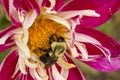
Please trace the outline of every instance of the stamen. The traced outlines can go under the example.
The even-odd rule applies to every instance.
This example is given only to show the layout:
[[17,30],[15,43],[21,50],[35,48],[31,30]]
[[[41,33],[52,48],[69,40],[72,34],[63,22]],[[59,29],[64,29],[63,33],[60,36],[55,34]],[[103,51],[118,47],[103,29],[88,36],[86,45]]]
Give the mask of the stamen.
[[36,53],[36,55],[40,57],[41,56],[44,54],[45,54],[45,52],[41,50],[44,49],[42,50],[46,49],[44,50],[50,49],[51,46],[50,41],[50,36],[52,35],[56,35],[56,37],[60,37],[60,36],[64,38],[65,38],[65,34],[67,31],[67,29],[62,25],[52,20],[46,18],[42,18],[40,17],[36,19],[33,25],[29,28],[28,33],[29,31],[29,37],[28,46],[31,51],[32,52]]

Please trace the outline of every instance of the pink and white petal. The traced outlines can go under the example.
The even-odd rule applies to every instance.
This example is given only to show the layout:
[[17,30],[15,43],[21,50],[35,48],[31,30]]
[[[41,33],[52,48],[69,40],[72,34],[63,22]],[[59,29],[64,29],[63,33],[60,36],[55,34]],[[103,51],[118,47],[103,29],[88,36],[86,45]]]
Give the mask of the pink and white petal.
[[[96,47],[95,45],[88,43],[84,43],[86,46],[87,50],[89,54],[88,56],[88,60],[84,61],[86,60],[82,60],[80,56],[75,58],[77,59],[84,62],[85,63],[91,67],[97,70],[105,72],[112,71],[114,71],[120,69],[120,64],[119,66],[120,60],[120,58],[118,57],[112,57],[115,56],[110,54],[112,53],[105,51],[107,50],[102,49],[104,50],[102,50],[98,49],[100,48],[103,49],[101,47],[104,47],[102,46]],[[119,54],[118,55],[119,57]]]
[[18,80],[35,80],[37,79],[33,79],[31,76],[29,71],[26,71],[29,73],[25,75],[21,73],[19,73],[18,78]]
[[[84,42],[83,40],[83,44],[87,47],[86,48],[89,54],[88,57],[92,60],[84,61],[84,62],[95,69],[101,71],[105,72],[110,71],[112,71],[120,69],[120,64],[119,66],[120,58],[119,59],[120,51],[120,44],[112,38],[96,30],[92,29],[79,29],[81,30],[77,30],[75,31],[89,36],[95,39],[100,43],[101,43],[101,45],[94,43],[93,44],[90,40],[90,43],[87,39],[88,42]],[[89,56],[93,56],[94,57],[89,57]],[[79,59],[80,61],[80,58],[76,58]]]
[[1,2],[3,6],[5,9],[5,10],[10,17],[13,24],[17,26],[20,26],[20,23],[18,19],[17,11],[13,5],[13,0],[12,1],[6,0],[1,0]]
[[53,80],[65,80],[65,79],[60,73],[54,64],[52,67],[52,76]]
[[9,1],[9,14],[8,14],[11,19],[12,23],[15,25],[20,26],[21,24],[19,20],[18,13],[17,9],[16,8],[13,4],[14,0],[10,0],[12,1]]
[[[120,0],[110,0],[112,1],[108,0],[96,0],[98,1],[94,0],[90,1],[91,0],[70,0],[72,1],[68,3],[70,4],[68,4],[61,10],[63,11],[78,10],[89,10],[87,9],[95,10],[99,15],[100,13],[100,17],[84,17],[81,21],[81,22],[80,26],[76,26],[79,28],[80,27],[84,27],[91,28],[96,27],[101,24],[102,24],[108,20],[109,18],[110,20],[110,18],[116,11],[120,9]],[[88,6],[85,6],[86,5]]]
[[[90,42],[87,40],[87,43],[93,44],[93,45],[98,45],[100,47],[105,49],[105,48],[110,51],[109,51],[111,55],[113,57],[113,56],[118,56],[120,54],[120,44],[112,38],[110,36],[105,35],[104,33],[98,31],[93,29],[81,28],[81,29],[78,29],[76,30],[77,33],[81,33],[91,37],[93,38],[96,40],[101,44],[100,46],[99,44],[93,43],[91,41]],[[85,41],[82,41],[85,42]],[[90,39],[91,40],[91,39]],[[87,46],[86,47],[87,47]],[[96,46],[97,47],[97,46]]]
[[43,0],[37,0],[38,4],[41,9],[43,1]]
[[56,0],[56,3],[54,7],[54,10],[58,11],[64,4],[65,2],[65,0]]
[[28,29],[33,23],[37,16],[37,13],[34,9],[33,11],[27,14],[23,23],[23,27],[24,29]]
[[36,0],[24,0],[26,1],[22,0],[14,0],[13,4],[16,8],[17,10],[21,9],[26,11],[27,12],[34,10],[36,10],[37,14],[41,13],[40,12],[40,8],[39,5]]
[[18,13],[20,9],[22,11],[23,10],[27,12],[31,12],[29,11],[35,10],[37,13],[38,16],[40,13],[40,8],[38,3],[36,2],[38,1],[32,0],[26,0],[28,1],[20,0],[10,0],[12,1],[8,0],[3,0],[1,1],[3,5],[4,6],[6,11],[11,19],[12,23],[17,26],[21,26],[21,22],[20,22]]
[[118,70],[120,69],[120,63],[119,65],[120,61],[120,57],[112,57],[110,62],[107,62],[109,61],[105,59],[107,58],[102,57],[100,58],[98,58],[94,60],[90,61],[86,61],[85,63],[91,67],[97,70],[104,72],[108,72]]
[[13,80],[12,76],[15,70],[16,65],[17,63],[18,57],[17,50],[14,50],[10,52],[1,64],[0,67],[0,79],[5,80]]
[[70,57],[68,53],[66,54],[67,56],[66,57],[69,63],[72,63],[77,66],[75,68],[71,68],[69,71],[68,79],[66,80],[86,80],[80,69],[78,67],[74,61],[73,59],[72,61],[71,55]]
[[68,79],[66,80],[85,80],[85,78],[83,78],[83,76],[79,68],[75,67],[77,68],[73,68],[69,70],[69,71]]
[[9,32],[19,27],[15,26],[9,26],[5,29],[0,31],[0,37],[4,36],[5,35]]
[[11,48],[12,47],[16,45],[14,42],[9,42],[11,43],[5,43],[7,44],[0,45],[0,52],[2,52],[6,50]]

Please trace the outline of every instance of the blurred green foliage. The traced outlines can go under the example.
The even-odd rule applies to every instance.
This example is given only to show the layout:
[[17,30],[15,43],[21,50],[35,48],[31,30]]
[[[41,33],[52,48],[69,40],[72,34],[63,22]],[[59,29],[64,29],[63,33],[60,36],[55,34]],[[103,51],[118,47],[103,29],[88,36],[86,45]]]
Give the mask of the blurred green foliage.
[[[88,80],[120,80],[120,76],[118,75],[120,75],[120,71],[111,72],[107,73],[99,72],[89,67],[81,62],[76,61],[78,64],[80,68],[84,74],[87,79]],[[112,19],[108,21],[104,24],[97,28],[99,30],[111,36],[117,40],[120,41],[120,12],[118,12],[111,18]],[[3,10],[2,6],[1,8],[1,3],[0,5],[0,30],[4,29],[4,28],[9,26],[11,24],[7,17],[7,16]],[[0,53],[0,62],[2,61],[9,51],[8,49],[7,51],[6,51],[2,53]]]
[[[0,30],[1,30],[7,27],[11,24],[7,17],[7,16],[4,11],[0,3]],[[9,50],[8,49],[7,51],[0,53],[0,63],[2,61],[7,54]]]

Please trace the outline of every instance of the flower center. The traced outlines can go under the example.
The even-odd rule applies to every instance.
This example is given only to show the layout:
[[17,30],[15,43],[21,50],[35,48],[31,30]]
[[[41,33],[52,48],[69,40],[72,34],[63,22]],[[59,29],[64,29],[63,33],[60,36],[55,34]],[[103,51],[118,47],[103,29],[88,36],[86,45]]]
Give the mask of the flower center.
[[[50,54],[48,55],[44,55],[47,56],[51,55],[51,52],[49,52],[54,50],[53,47],[56,48],[55,46],[59,45],[58,48],[60,48],[58,52],[60,52],[60,51],[62,52],[62,50],[64,50],[64,51],[63,52],[66,51],[64,49],[66,47],[60,47],[62,42],[66,42],[65,41],[66,36],[65,35],[67,31],[66,27],[61,24],[58,23],[54,21],[43,17],[44,18],[38,17],[33,24],[28,30],[29,34],[29,38],[28,45],[29,49],[37,55],[39,56],[37,57],[40,57],[45,54],[48,53]],[[66,44],[62,45],[65,46],[65,45]]]

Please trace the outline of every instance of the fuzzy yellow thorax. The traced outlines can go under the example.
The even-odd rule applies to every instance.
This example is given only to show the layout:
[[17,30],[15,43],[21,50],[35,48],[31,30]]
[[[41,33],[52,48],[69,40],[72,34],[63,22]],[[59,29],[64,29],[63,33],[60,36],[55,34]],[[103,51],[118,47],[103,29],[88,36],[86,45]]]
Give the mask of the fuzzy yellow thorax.
[[49,49],[51,46],[49,42],[51,34],[52,35],[56,35],[57,37],[61,37],[65,38],[65,34],[67,31],[67,29],[63,25],[56,22],[52,20],[45,18],[40,18],[40,17],[36,19],[32,26],[28,29],[29,35],[29,37],[28,46],[30,50],[39,56],[40,56],[45,53],[39,49]]

